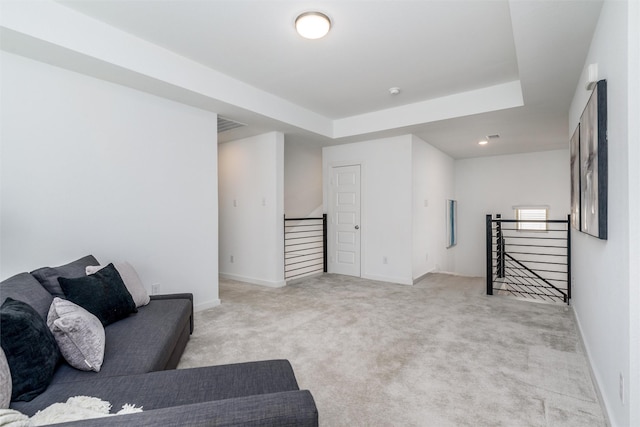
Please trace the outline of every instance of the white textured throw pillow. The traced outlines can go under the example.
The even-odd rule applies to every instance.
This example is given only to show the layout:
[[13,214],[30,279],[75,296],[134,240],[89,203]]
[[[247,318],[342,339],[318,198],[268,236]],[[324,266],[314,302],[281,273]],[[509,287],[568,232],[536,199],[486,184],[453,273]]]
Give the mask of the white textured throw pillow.
[[[150,298],[135,269],[127,262],[120,263],[112,263],[120,275],[136,306],[137,307],[146,305],[150,302]],[[106,265],[99,266],[86,266],[86,274],[89,275],[93,274],[106,266]]]
[[3,349],[0,346],[0,409],[8,409],[10,405],[12,392],[12,379],[9,366]]
[[83,308],[70,301],[55,297],[50,307],[47,319],[47,324],[53,335],[65,360],[73,367],[80,370],[99,372],[103,363],[105,344],[105,334],[103,325],[98,318]]

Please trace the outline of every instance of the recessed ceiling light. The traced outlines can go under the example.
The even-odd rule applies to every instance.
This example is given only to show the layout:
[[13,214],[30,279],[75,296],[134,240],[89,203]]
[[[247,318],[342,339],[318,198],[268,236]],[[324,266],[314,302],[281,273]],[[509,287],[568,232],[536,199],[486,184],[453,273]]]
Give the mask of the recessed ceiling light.
[[486,140],[482,140],[477,143],[480,145],[487,145],[488,143],[488,141]]
[[401,91],[402,90],[398,87],[391,87],[393,88],[389,88],[388,90],[391,95],[398,95]]
[[312,11],[311,11],[300,14],[295,21],[295,26],[298,33],[301,36],[308,39],[318,39],[324,37],[329,31],[331,27],[331,22],[328,16],[320,12]]

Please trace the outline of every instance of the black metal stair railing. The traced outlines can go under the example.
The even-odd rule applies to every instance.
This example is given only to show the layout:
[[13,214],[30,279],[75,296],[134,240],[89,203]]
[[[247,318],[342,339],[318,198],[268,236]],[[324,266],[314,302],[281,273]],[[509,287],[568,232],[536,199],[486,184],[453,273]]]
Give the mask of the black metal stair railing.
[[327,215],[325,214],[321,217],[297,218],[284,218],[284,263],[285,281],[323,272],[327,272]]
[[[520,298],[569,303],[571,296],[571,260],[570,220],[522,221],[502,219],[500,215],[492,216],[486,215],[486,240],[487,295],[508,295]],[[531,231],[519,229],[518,223],[525,223],[539,222],[546,223],[546,231]]]

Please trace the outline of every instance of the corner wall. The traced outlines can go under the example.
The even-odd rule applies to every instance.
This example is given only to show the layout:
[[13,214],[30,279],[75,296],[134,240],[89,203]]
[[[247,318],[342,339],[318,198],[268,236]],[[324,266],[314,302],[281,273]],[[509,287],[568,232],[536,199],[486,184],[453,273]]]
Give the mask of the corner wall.
[[274,287],[284,286],[284,249],[283,232],[284,202],[283,197],[284,189],[284,135],[278,131],[221,144],[218,149],[219,171],[219,207],[220,223],[219,257],[220,274],[225,277],[250,283]]
[[638,278],[638,242],[640,235],[638,228],[640,186],[637,172],[640,161],[638,150],[638,81],[639,69],[638,62],[640,14],[637,2],[605,1],[600,16],[580,80],[576,89],[569,115],[571,133],[576,127],[591,92],[585,91],[586,71],[589,64],[598,63],[599,79],[606,79],[608,96],[608,240],[600,240],[582,233],[574,233],[573,246],[573,275],[575,282],[572,302],[590,362],[606,407],[612,426],[627,426],[640,424],[640,376],[639,357],[640,327],[638,318],[640,285]]
[[458,200],[458,243],[454,251],[454,271],[459,274],[469,276],[486,276],[485,257],[485,215],[501,213],[503,218],[514,219],[513,205],[549,205],[549,219],[566,219],[570,209],[569,155],[568,149],[544,152],[456,160],[455,165],[455,193]]
[[454,199],[454,160],[450,157],[416,136],[412,136],[413,214],[413,280],[431,271],[453,272],[453,254],[457,247],[446,249],[446,199]]
[[101,262],[128,261],[135,267],[149,292],[153,283],[159,283],[161,293],[192,292],[198,310],[218,304],[217,254],[217,127],[215,114],[11,54],[2,52],[1,155],[0,278],[46,266],[61,265],[92,252]]
[[[328,147],[323,147],[323,175],[324,211],[329,213],[328,198],[332,167],[361,164],[361,277],[376,280],[405,284],[412,284],[412,222],[411,159],[412,139],[410,135]],[[329,272],[331,272],[331,254],[329,254]],[[382,262],[385,257],[388,263]]]
[[323,148],[323,159],[325,212],[329,212],[328,197],[332,167],[361,164],[361,277],[371,279],[403,284],[413,284],[413,280],[433,270],[451,271],[452,265],[452,252],[446,249],[445,200],[453,197],[453,159],[414,135],[403,136]]

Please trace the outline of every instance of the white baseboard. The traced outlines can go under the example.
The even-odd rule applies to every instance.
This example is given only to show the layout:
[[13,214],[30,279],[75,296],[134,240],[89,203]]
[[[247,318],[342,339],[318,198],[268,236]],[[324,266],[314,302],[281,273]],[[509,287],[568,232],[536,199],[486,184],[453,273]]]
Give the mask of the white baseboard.
[[445,274],[447,275],[463,277],[480,277],[484,279],[486,277],[482,276],[471,276],[454,272],[442,270],[434,270],[430,272],[432,273]]
[[233,280],[264,286],[269,287],[276,288],[283,287],[287,284],[284,280],[280,281],[268,281],[260,279],[233,274],[225,273],[219,273],[219,276],[224,279]]
[[379,281],[405,285],[413,285],[413,280],[408,278],[400,277],[377,276],[375,275],[366,275],[362,274],[361,277],[364,279]]
[[413,278],[412,283],[414,285],[426,277],[428,274],[437,272],[440,273],[444,273],[440,271],[437,271],[435,267],[429,270],[428,270],[422,274],[415,278]]
[[601,391],[599,377],[593,367],[591,353],[584,339],[584,335],[580,319],[575,309],[575,307],[571,306],[571,310],[577,326],[580,344],[584,352],[594,388],[601,404],[602,411],[605,418],[606,425],[612,426],[609,415],[609,408],[610,404]]
[[211,308],[215,307],[221,304],[221,303],[220,299],[216,299],[214,300],[208,301],[204,303],[198,304],[194,306],[194,311],[197,312],[205,310]]

